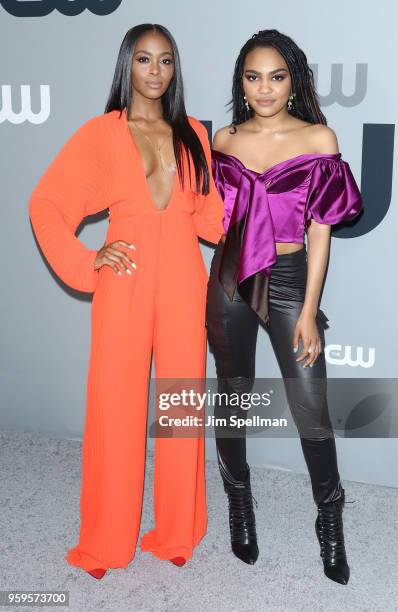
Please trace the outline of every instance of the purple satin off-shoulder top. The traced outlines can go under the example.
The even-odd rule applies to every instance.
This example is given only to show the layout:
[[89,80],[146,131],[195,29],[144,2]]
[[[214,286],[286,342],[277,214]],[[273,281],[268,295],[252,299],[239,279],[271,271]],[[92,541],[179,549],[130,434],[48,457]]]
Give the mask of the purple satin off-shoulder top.
[[241,295],[257,313],[264,323],[268,323],[267,290],[272,267],[276,260],[276,242],[304,243],[305,230],[313,217],[318,223],[331,225],[350,220],[357,216],[363,206],[361,194],[348,163],[341,158],[341,153],[329,154],[311,153],[299,155],[281,162],[261,173],[248,169],[237,157],[212,149],[212,170],[215,184],[225,204],[224,226],[227,236],[224,245],[219,278],[231,300],[236,287]]

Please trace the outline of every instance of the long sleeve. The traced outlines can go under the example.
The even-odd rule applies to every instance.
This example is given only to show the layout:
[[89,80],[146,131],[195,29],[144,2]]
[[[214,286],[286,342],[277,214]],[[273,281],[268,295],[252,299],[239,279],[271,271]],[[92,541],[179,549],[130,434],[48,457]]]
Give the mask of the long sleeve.
[[363,205],[361,194],[348,163],[342,160],[334,161],[326,159],[319,159],[315,165],[312,172],[307,197],[307,203],[305,217],[307,225],[312,216],[318,223],[332,225],[345,221],[351,220],[358,215]]
[[101,168],[100,149],[96,129],[95,117],[81,125],[57,154],[42,176],[31,195],[29,203],[29,215],[36,236],[43,253],[56,274],[67,284],[77,290],[94,293],[98,278],[98,271],[93,269],[97,252],[93,249],[88,249],[75,235],[76,229],[86,216],[97,213],[107,207],[103,197],[103,189],[104,173]]
[[216,244],[218,243],[221,237],[225,232],[223,225],[224,209],[224,204],[213,180],[211,162],[211,151],[207,131],[203,124],[197,120],[190,117],[191,122],[200,140],[204,150],[209,170],[209,193],[206,195],[198,194],[196,198],[197,202],[196,209],[193,214],[193,218],[197,235],[207,241]]

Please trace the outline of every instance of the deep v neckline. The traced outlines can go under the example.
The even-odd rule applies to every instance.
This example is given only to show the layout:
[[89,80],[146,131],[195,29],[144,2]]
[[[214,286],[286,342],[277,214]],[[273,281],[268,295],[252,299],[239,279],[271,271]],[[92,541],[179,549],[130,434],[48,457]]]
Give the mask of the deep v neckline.
[[123,123],[127,131],[126,134],[128,136],[133,153],[135,158],[138,158],[144,185],[148,195],[148,202],[150,207],[156,212],[165,212],[169,209],[173,202],[176,191],[177,175],[178,173],[176,168],[173,179],[172,188],[170,196],[165,207],[161,208],[157,206],[152,194],[146,174],[143,161],[133,134],[130,129],[128,122],[126,109],[123,109],[122,115],[123,117]]

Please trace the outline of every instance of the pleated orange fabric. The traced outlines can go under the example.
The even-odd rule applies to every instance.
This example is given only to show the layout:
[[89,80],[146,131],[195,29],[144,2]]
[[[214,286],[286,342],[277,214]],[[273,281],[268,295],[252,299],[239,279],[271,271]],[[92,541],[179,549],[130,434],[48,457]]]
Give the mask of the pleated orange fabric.
[[[82,454],[82,479],[80,505],[80,541],[66,553],[67,563],[89,570],[95,568],[125,568],[134,558],[140,526],[145,466],[148,390],[152,350],[157,378],[205,378],[206,352],[205,303],[208,276],[198,242],[198,236],[216,244],[224,232],[222,223],[224,208],[211,176],[210,149],[206,128],[194,117],[188,117],[204,148],[210,172],[210,193],[206,197],[195,192],[194,172],[191,189],[188,181],[182,189],[177,173],[171,198],[165,210],[156,209],[138,150],[128,125],[126,112],[114,111],[88,119],[67,141],[40,179],[30,198],[29,215],[40,247],[53,269],[65,283],[78,290],[93,293],[91,316],[91,341]],[[163,560],[178,556],[189,559],[207,530],[205,485],[204,434],[188,438],[157,437],[155,441],[154,496],[155,525],[141,540],[141,549]],[[138,265],[132,275],[118,275],[107,264],[95,272],[94,263],[97,251],[89,249],[75,237],[75,231],[85,217],[109,208],[109,224],[106,235],[106,243],[119,239],[135,244],[136,250],[121,247]],[[188,178],[188,163],[184,156],[185,174]]]

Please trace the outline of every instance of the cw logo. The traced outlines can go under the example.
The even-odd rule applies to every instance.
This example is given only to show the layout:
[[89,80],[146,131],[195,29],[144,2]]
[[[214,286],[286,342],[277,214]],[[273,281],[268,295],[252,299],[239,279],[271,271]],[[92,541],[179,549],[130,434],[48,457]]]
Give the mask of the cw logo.
[[18,114],[12,111],[11,85],[2,85],[1,89],[2,93],[2,106],[0,110],[0,124],[7,120],[11,123],[17,125],[27,121],[33,124],[40,124],[45,122],[48,118],[50,114],[50,85],[40,85],[40,109],[39,113],[33,113],[31,109],[31,93],[29,85],[21,85],[21,102],[20,106],[21,110]]
[[363,124],[363,130],[361,176],[360,188],[364,204],[364,212],[351,222],[333,226],[331,235],[341,238],[351,238],[367,234],[379,225],[387,214],[391,205],[393,172],[394,148],[394,136],[395,128],[394,124]]
[[122,0],[32,0],[0,0],[0,5],[10,14],[17,17],[41,17],[50,14],[52,11],[57,10],[64,15],[69,16],[75,16],[87,9],[92,13],[102,16],[107,15],[115,11],[120,5]]
[[337,344],[330,344],[325,347],[325,357],[328,363],[335,365],[347,365],[351,367],[355,367],[370,368],[374,366],[375,362],[375,348],[368,348],[368,358],[366,362],[364,359],[364,347],[357,347],[355,360],[352,356],[353,347],[348,345],[344,346]]
[[[343,93],[343,64],[331,64],[330,93],[324,96],[319,95],[319,98],[321,106],[329,106],[334,103],[337,103],[343,107],[351,107],[359,105],[365,98],[367,90],[367,64],[363,63],[357,63],[355,70],[355,83],[354,92],[348,96]],[[310,65],[313,71],[315,84],[317,89],[318,75],[318,64]]]

